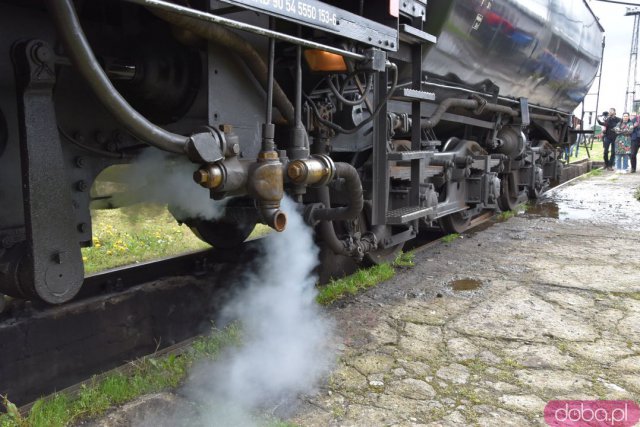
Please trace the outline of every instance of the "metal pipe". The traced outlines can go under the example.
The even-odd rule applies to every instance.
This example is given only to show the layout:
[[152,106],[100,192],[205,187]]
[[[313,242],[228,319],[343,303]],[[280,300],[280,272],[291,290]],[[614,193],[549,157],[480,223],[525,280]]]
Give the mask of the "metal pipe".
[[[423,85],[439,88],[458,91],[461,92],[491,97],[492,94],[475,90],[462,87],[433,82],[425,80],[420,83]],[[561,114],[567,115],[571,113],[564,112],[560,110],[555,109],[532,104],[530,104],[530,109],[541,110]],[[502,96],[498,96],[498,100],[515,104],[519,105],[520,101],[519,100]],[[397,86],[400,87],[408,86],[412,83],[408,82]]]
[[96,96],[107,110],[130,132],[138,138],[157,148],[174,153],[184,153],[189,137],[169,132],[149,121],[132,107],[117,91],[96,59],[81,27],[71,0],[58,0],[47,2],[54,20],[58,33],[63,40],[69,56],[79,72],[87,82]]
[[366,59],[365,55],[360,54],[298,37],[292,36],[275,31],[256,26],[191,8],[182,6],[161,0],[123,0],[128,2],[156,9],[174,13],[208,22],[226,26],[232,28],[250,32],[256,34],[286,42],[303,46],[313,49],[318,49],[344,56],[345,57],[361,61]]
[[316,221],[353,220],[359,215],[363,208],[364,204],[362,185],[357,171],[351,164],[340,162],[335,163],[336,171],[335,178],[341,178],[345,180],[346,191],[349,198],[349,204],[345,207],[341,207],[331,208],[329,205],[327,208],[313,210],[312,219]]
[[275,49],[275,39],[269,39],[268,58],[267,96],[266,103],[266,123],[270,125],[273,121],[273,97],[274,75]]
[[[433,128],[440,122],[445,112],[451,108],[458,107],[469,109],[480,110],[478,113],[482,111],[489,111],[503,113],[515,117],[519,115],[518,111],[510,107],[502,105],[490,103],[483,103],[478,99],[470,99],[448,98],[441,102],[432,116],[428,119],[422,120],[421,125],[422,128]],[[563,119],[557,116],[537,114],[532,114],[529,116],[533,119],[545,121],[558,121]]]

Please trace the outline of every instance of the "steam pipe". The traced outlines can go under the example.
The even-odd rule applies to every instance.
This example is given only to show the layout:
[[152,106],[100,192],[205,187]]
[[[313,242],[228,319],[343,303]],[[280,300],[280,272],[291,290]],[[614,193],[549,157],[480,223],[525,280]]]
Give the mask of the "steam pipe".
[[[422,120],[421,125],[422,128],[433,128],[440,122],[445,112],[451,108],[456,107],[461,107],[467,109],[477,110],[479,115],[483,110],[502,113],[515,117],[519,115],[518,111],[510,107],[492,103],[486,103],[479,99],[471,99],[447,98],[441,102],[439,106],[432,116],[426,120]],[[563,119],[559,117],[551,115],[535,114],[529,114],[532,119],[544,121],[559,121]]]
[[[158,17],[171,24],[189,31],[205,39],[220,45],[225,46],[238,55],[246,64],[252,74],[261,85],[266,92],[268,89],[268,68],[263,59],[254,47],[244,39],[236,34],[220,25],[187,16],[175,14],[167,11],[154,8],[150,10]],[[295,120],[294,107],[280,85],[274,80],[273,89],[273,101],[282,115],[289,124],[294,124]]]
[[117,91],[96,59],[82,29],[71,0],[57,0],[47,2],[58,32],[63,40],[69,56],[77,69],[90,86],[96,96],[107,110],[129,131],[138,138],[159,149],[175,153],[184,153],[189,137],[169,132],[152,123],[134,109]]
[[351,220],[357,218],[364,206],[363,191],[361,181],[356,169],[351,164],[340,162],[335,163],[336,171],[335,177],[345,179],[346,190],[349,198],[349,204],[345,207],[332,208],[325,204],[328,208],[318,209],[314,210],[312,214],[312,220],[319,221]]
[[445,112],[451,108],[456,107],[462,107],[467,109],[486,110],[497,112],[505,113],[512,116],[516,116],[519,114],[515,110],[509,107],[496,104],[484,103],[477,99],[470,99],[448,98],[441,102],[434,114],[428,119],[422,121],[421,126],[423,128],[434,128],[440,121]]

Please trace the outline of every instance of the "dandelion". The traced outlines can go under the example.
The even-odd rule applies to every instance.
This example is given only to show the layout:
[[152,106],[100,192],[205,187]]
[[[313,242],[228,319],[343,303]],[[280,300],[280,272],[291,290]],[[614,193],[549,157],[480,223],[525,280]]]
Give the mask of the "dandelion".
[[88,261],[88,257],[84,256],[83,255],[82,260],[83,262],[87,262]]
[[112,255],[114,253],[110,250],[107,250],[106,254],[108,255]]
[[97,248],[100,248],[102,245],[100,243],[96,243],[93,245]]

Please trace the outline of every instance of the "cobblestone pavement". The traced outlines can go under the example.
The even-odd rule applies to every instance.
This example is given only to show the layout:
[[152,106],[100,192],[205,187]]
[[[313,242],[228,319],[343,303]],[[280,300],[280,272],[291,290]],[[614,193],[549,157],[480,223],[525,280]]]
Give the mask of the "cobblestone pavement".
[[543,408],[550,399],[640,399],[640,203],[632,195],[640,183],[640,175],[607,174],[575,181],[551,193],[545,202],[523,214],[448,243],[439,244],[416,254],[416,266],[362,295],[336,305],[329,312],[337,321],[341,353],[339,363],[324,387],[307,399],[291,421],[304,426],[462,426],[515,426],[544,425]]

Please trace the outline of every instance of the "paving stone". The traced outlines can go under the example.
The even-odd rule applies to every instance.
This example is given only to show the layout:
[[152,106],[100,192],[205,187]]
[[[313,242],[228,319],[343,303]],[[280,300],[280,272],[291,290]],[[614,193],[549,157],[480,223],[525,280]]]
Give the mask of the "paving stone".
[[388,388],[389,392],[397,393],[399,395],[407,398],[419,400],[425,400],[435,398],[436,393],[432,386],[424,381],[412,378],[408,378],[406,379],[392,382]]
[[494,408],[493,410],[478,417],[477,421],[477,425],[481,427],[494,427],[498,426],[503,427],[518,427],[529,426],[530,422],[524,417],[513,412],[510,412],[500,408]]
[[640,312],[632,311],[624,319],[620,321],[618,325],[617,330],[622,336],[636,343],[640,343]]
[[572,341],[592,341],[598,336],[595,328],[587,322],[580,319],[570,312],[561,309],[539,298],[526,289],[516,288],[506,292],[495,299],[484,301],[452,322],[452,327],[459,332],[464,334],[517,340],[543,342],[548,342],[550,336]]
[[502,359],[490,351],[486,350],[479,352],[478,358],[482,361],[491,364],[496,365],[501,363]]
[[511,409],[521,412],[536,414],[542,414],[547,402],[534,395],[504,395],[500,397],[500,402]]
[[527,385],[540,391],[561,392],[565,392],[568,390],[583,391],[589,388],[592,384],[589,380],[582,376],[569,371],[549,370],[518,370],[515,374],[517,378]]
[[470,359],[474,359],[478,354],[479,350],[477,346],[470,340],[466,338],[458,337],[460,338],[453,338],[448,340],[446,345],[448,353],[454,359],[452,360],[461,361]]
[[436,372],[436,376],[440,378],[453,384],[466,384],[469,377],[469,373],[468,369],[464,366],[459,364],[453,364],[441,368]]
[[332,373],[331,383],[334,388],[340,390],[347,390],[351,391],[356,390],[367,390],[368,384],[365,376],[352,367],[348,366],[343,366]]
[[554,302],[565,308],[572,309],[582,309],[594,307],[595,303],[591,295],[587,293],[585,296],[581,296],[577,291],[553,291],[545,293],[544,292],[543,299]]
[[349,361],[349,365],[351,366],[364,375],[368,375],[376,373],[385,373],[391,370],[395,363],[393,358],[387,355],[367,353],[363,355],[355,357]]
[[570,343],[568,346],[569,351],[577,354],[584,358],[603,364],[610,364],[622,358],[632,355],[633,351],[629,349],[626,342],[607,340],[598,340],[592,343]]
[[512,384],[500,381],[493,382],[491,381],[485,381],[483,384],[484,387],[487,387],[501,393],[514,393],[520,390],[520,387]]
[[626,374],[621,376],[621,379],[625,386],[626,384],[627,388],[633,389],[636,393],[640,393],[640,375],[634,374]]
[[640,356],[634,356],[632,357],[628,357],[620,360],[612,366],[615,369],[620,370],[628,372],[640,372]]
[[530,368],[551,368],[566,369],[567,366],[574,361],[573,357],[562,354],[558,348],[552,345],[526,344],[513,349],[505,349],[504,353],[521,365]]
[[380,322],[371,333],[372,340],[375,344],[379,346],[388,345],[394,345],[397,343],[398,335],[397,331],[393,328],[386,322]]

